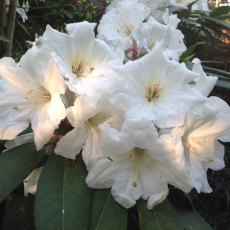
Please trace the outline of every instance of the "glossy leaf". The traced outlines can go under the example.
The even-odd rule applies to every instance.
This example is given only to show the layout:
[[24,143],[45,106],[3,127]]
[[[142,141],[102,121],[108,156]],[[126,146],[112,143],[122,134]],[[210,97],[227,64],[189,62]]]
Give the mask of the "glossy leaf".
[[[189,194],[180,194],[180,196],[175,197],[172,199],[171,197],[171,202],[180,222],[183,227],[183,229],[194,230],[212,230],[212,229],[209,225],[195,210],[196,207],[199,206],[203,208],[205,207],[203,203],[198,199],[196,198],[198,200],[192,200]],[[194,201],[196,201],[196,206],[194,202]]]
[[204,219],[196,212],[191,211],[187,210],[177,210],[178,219],[180,220],[182,225],[183,225],[183,229],[194,230],[212,230],[212,229]]
[[219,19],[217,18],[213,18],[206,16],[202,16],[202,20],[203,19],[209,22],[214,23],[223,27],[224,28],[229,30],[230,28],[230,23],[228,23],[224,20]]
[[180,60],[182,62],[190,60],[192,56],[193,57],[194,56],[194,52],[197,47],[197,46],[205,44],[204,42],[197,42],[196,44],[192,45],[181,55]]
[[127,228],[127,219],[128,211],[117,203],[116,203],[111,194],[110,190],[104,190],[106,189],[102,190],[94,190],[92,198],[91,207],[91,209],[90,230],[108,230],[106,229],[113,230],[126,230]]
[[0,201],[1,201],[21,183],[44,157],[44,152],[42,151],[37,152],[35,146],[36,145],[29,143],[31,144],[25,144],[10,150],[1,154],[0,155]]
[[126,229],[127,221],[127,210],[125,209],[115,202],[111,195],[110,190],[93,190],[87,187],[85,180],[87,173],[84,163],[79,155],[75,162],[53,154],[48,160],[43,171],[39,181],[35,204],[35,220],[36,230],[45,229],[49,230],[54,229],[92,229],[105,230],[109,229],[113,230],[120,229]]
[[223,79],[230,79],[230,72],[229,72],[222,70],[209,67],[205,66],[203,66],[204,71],[208,74],[211,75],[215,75]]
[[85,183],[86,171],[83,161],[78,157],[75,162],[53,154],[48,160],[43,171],[38,184],[38,188],[35,201],[35,224],[37,230],[64,229],[66,230],[71,229],[87,229],[89,222],[91,195],[91,191]]
[[210,12],[210,16],[213,17],[222,17],[224,15],[228,15],[229,17],[230,11],[230,6],[221,6],[223,7],[218,7],[214,9]]
[[230,80],[222,79],[218,79],[217,83],[215,84],[218,86],[222,88],[230,89]]
[[139,217],[140,229],[143,230],[182,230],[184,229],[180,222],[179,218],[178,218],[176,213],[169,201],[167,200],[153,208],[152,210],[148,210],[147,208],[146,201],[142,200],[139,200],[137,204],[138,211],[139,213]]

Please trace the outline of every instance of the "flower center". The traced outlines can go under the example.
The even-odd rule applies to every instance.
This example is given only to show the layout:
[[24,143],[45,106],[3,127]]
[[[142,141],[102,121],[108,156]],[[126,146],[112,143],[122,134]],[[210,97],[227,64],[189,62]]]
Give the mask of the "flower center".
[[138,148],[140,147],[136,147],[132,149],[129,156],[130,162],[132,163],[133,167],[133,187],[137,187],[138,183],[138,176],[141,170],[143,169],[147,170],[152,167],[152,161],[149,155],[147,150],[146,149]]
[[74,74],[76,74],[77,77],[80,77],[85,76],[91,73],[94,69],[94,68],[90,65],[83,59],[78,62],[73,64],[72,66],[72,70]]
[[124,37],[128,37],[132,32],[133,28],[133,25],[127,24],[126,24],[122,26],[121,27],[118,31],[119,34]]
[[43,104],[51,100],[51,95],[44,87],[40,86],[39,86],[35,89],[37,90],[31,89],[25,93],[25,99],[26,99],[32,102],[33,103],[38,105],[39,104]]
[[28,109],[32,107],[47,103],[47,102],[51,101],[51,95],[45,88],[41,86],[37,86],[36,88],[33,88],[25,92],[24,97],[25,100],[26,98],[26,102],[19,105],[13,106],[13,109],[18,111],[22,111],[26,109]]
[[147,155],[146,152],[147,152],[146,150],[141,148],[136,147],[131,151],[130,158],[131,161],[134,165],[135,169],[136,167],[137,172],[138,170],[140,166],[140,165],[143,161]]
[[189,153],[193,152],[202,147],[206,141],[203,137],[194,137],[190,136],[190,133],[186,133],[182,136],[182,140],[183,146],[186,152]]
[[160,96],[161,92],[163,88],[161,87],[160,83],[156,83],[158,84],[154,84],[153,86],[148,86],[146,89],[146,98],[149,102],[156,101]]
[[106,119],[107,118],[103,113],[99,113],[93,117],[89,118],[87,122],[88,122],[91,127],[96,128],[100,125],[99,124],[103,123]]

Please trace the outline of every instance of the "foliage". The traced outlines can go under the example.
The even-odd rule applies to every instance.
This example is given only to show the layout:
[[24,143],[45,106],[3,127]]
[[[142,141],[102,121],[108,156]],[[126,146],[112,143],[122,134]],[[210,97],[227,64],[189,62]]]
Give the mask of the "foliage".
[[19,59],[24,52],[28,49],[29,45],[28,41],[34,41],[36,37],[42,35],[44,31],[47,24],[51,25],[52,27],[61,31],[65,31],[65,24],[75,22],[86,20],[91,22],[99,20],[101,16],[104,12],[104,9],[106,2],[102,0],[100,0],[95,3],[95,1],[81,0],[80,1],[76,0],[67,1],[63,0],[50,0],[46,1],[36,0],[29,0],[29,9],[27,13],[28,19],[23,23],[21,16],[17,14],[15,29],[15,34],[13,48],[13,58]]
[[[195,49],[196,56],[202,60],[203,67],[207,74],[215,75],[221,78],[218,84],[223,87],[222,79],[230,79],[229,71],[230,69],[229,56],[230,48],[229,44],[230,40],[230,24],[229,20],[230,16],[230,6],[224,6],[215,9],[209,12],[193,11],[181,10],[177,12],[179,17],[181,18],[181,22],[179,26],[185,36],[185,41],[188,47],[192,46],[199,44],[199,47]],[[225,87],[230,88],[226,84]]]

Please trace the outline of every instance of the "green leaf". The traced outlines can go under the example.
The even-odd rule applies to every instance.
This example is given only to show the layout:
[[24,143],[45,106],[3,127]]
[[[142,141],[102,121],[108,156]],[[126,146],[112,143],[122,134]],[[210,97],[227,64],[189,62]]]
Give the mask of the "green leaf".
[[127,229],[127,219],[128,211],[115,202],[111,195],[110,190],[93,190],[87,187],[85,180],[87,173],[84,163],[80,155],[77,157],[76,162],[53,154],[48,160],[45,166],[39,181],[35,202],[35,224],[37,230],[67,229],[75,229],[106,230]]
[[62,11],[65,16],[67,16],[67,18],[73,19],[73,14],[72,16],[71,12],[68,11],[64,9]]
[[110,190],[104,190],[106,189],[102,190],[94,190],[92,198],[91,209],[90,230],[108,230],[106,229],[113,230],[126,230],[127,228],[127,219],[128,213],[127,209],[124,208],[119,205],[113,198],[111,194]]
[[152,210],[148,210],[147,208],[146,201],[140,199],[137,203],[138,213],[139,211],[139,217],[140,229],[143,230],[184,230],[184,229],[179,220],[175,211],[169,201],[167,200],[153,208]]
[[[173,207],[178,217],[178,219],[183,227],[183,229],[190,230],[212,230],[212,229],[209,225],[195,210],[193,204],[193,202],[188,194],[187,194],[184,196],[180,195],[179,197],[174,197],[173,201],[172,199],[171,201],[173,205]],[[185,198],[186,196],[186,200]]]
[[183,229],[194,230],[212,230],[212,229],[204,219],[196,212],[191,211],[187,210],[181,210],[177,209],[177,212],[178,218],[181,222],[182,226],[183,224]]
[[207,212],[207,208],[203,202],[197,196],[192,193],[187,194],[179,190],[173,190],[173,191],[169,196],[170,202],[175,211],[177,215],[178,219],[185,230],[210,230],[212,229],[204,219],[197,213],[195,209],[199,207],[199,210],[206,210]]
[[218,79],[217,83],[215,84],[218,86],[222,88],[230,89],[230,80],[222,79]]
[[87,173],[82,159],[79,156],[74,163],[73,161],[54,154],[48,160],[43,171],[38,184],[38,188],[35,201],[35,225],[37,230],[66,229],[64,230],[73,229],[87,229],[88,227],[90,215],[91,189],[88,188],[85,182],[85,178]]
[[0,201],[1,201],[21,183],[44,157],[44,152],[42,151],[37,152],[35,147],[34,144],[29,143],[31,144],[25,144],[10,150],[1,154],[0,155]]
[[23,188],[22,187],[21,191],[16,193],[11,196],[11,200],[8,201],[6,206],[5,213],[2,225],[2,230],[16,230],[14,229],[21,230],[35,230],[34,223],[33,209],[34,205],[34,196],[30,195],[27,197],[24,196]]
[[223,27],[224,28],[228,30],[230,30],[230,22],[229,24],[226,20],[222,20],[217,18],[213,18],[206,16],[202,16],[201,18],[205,20],[216,24]]
[[222,70],[209,67],[205,66],[203,66],[204,71],[208,74],[215,75],[223,79],[227,79],[230,80],[230,72],[229,72]]
[[211,17],[222,17],[224,15],[229,15],[230,13],[230,6],[221,6],[223,7],[218,7],[212,10],[210,14]]
[[31,36],[30,32],[27,30],[26,26],[23,25],[23,23],[21,23],[18,21],[16,21],[19,27],[21,27],[22,30],[29,36]]
[[195,43],[196,44],[190,46],[181,56],[180,58],[180,62],[184,62],[189,60],[194,56],[193,54],[197,46],[205,44],[204,42],[199,42]]
[[9,39],[6,37],[2,35],[0,35],[0,41],[8,43],[12,42],[9,40],[11,39]]

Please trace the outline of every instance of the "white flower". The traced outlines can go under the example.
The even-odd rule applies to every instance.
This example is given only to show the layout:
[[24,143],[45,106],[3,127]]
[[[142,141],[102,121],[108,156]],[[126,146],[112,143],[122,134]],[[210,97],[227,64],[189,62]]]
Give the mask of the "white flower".
[[28,194],[32,194],[34,195],[36,193],[37,189],[38,182],[41,174],[43,170],[43,167],[39,167],[39,168],[33,170],[29,175],[23,182],[24,186],[24,196],[28,196]]
[[[156,20],[160,22],[164,22],[162,21],[162,17],[166,8],[170,7],[170,6],[182,8],[186,8],[186,6],[179,4],[174,0],[138,0],[139,3],[143,4],[150,9],[150,15]],[[107,6],[106,11],[109,11],[117,7],[118,4],[125,2],[132,2],[129,0],[114,0]]]
[[108,11],[102,18],[98,27],[98,38],[102,39],[110,45],[115,47],[119,47],[126,51],[131,47],[135,45],[135,41],[133,39],[133,32],[142,25],[142,23],[149,15],[149,9],[144,5],[135,0],[132,1],[123,1],[118,3],[116,7]]
[[223,158],[224,154],[224,146],[219,142],[217,140],[226,135],[230,135],[230,107],[222,100],[216,97],[210,97],[204,106],[200,107],[194,108],[188,112],[184,125],[181,127],[174,128],[169,132],[172,138],[173,138],[172,143],[178,142],[175,146],[175,150],[177,162],[184,168],[184,170],[189,177],[192,185],[195,187],[198,192],[211,192],[211,189],[207,181],[207,169],[210,168],[216,170],[222,169],[224,166],[224,162]]
[[139,29],[135,31],[133,36],[136,41],[138,41],[138,47],[140,50],[140,57],[152,50],[157,42],[162,42],[162,49],[167,56],[171,59],[175,60],[179,60],[179,56],[187,49],[183,41],[184,36],[181,31],[176,29],[178,24],[180,20],[174,15],[169,16],[168,11],[166,11],[163,16],[164,24],[157,21],[152,17],[149,17],[148,21],[142,25]]
[[100,130],[99,125],[105,122],[109,123],[114,127],[120,124],[122,119],[122,114],[115,112],[115,110],[107,101],[106,97],[102,97],[97,100],[95,98],[91,98],[83,96],[79,96],[72,107],[68,108],[67,113],[67,117],[74,129],[67,133],[57,144],[55,151],[56,154],[61,155],[66,158],[75,159],[76,155],[82,150],[83,159],[88,169],[90,169],[96,161],[97,159],[101,157],[100,142]]
[[113,104],[126,111],[126,117],[130,119],[143,119],[152,120],[160,128],[179,126],[183,124],[186,108],[197,103],[202,103],[208,99],[202,96],[200,92],[194,88],[193,84],[190,84],[193,80],[199,77],[199,75],[187,69],[184,64],[181,64],[167,58],[162,51],[162,44],[157,44],[151,52],[140,59],[135,61],[126,63],[124,66],[114,68],[114,70],[120,78],[121,80],[114,84],[114,88],[117,92],[110,95],[110,100]]
[[22,58],[19,65],[10,58],[4,58],[0,60],[0,74],[2,78],[8,85],[8,90],[4,90],[1,94],[0,111],[1,111],[0,120],[1,121],[0,128],[0,138],[3,139],[10,140],[14,139],[17,135],[28,127],[30,123],[34,133],[34,140],[38,150],[42,148],[44,144],[48,142],[54,131],[58,126],[60,122],[66,115],[65,108],[59,95],[65,93],[65,87],[63,78],[60,75],[54,63],[47,58],[42,52],[38,52],[35,47],[28,51]]
[[48,26],[42,38],[40,39],[42,44],[42,48],[46,49],[50,52],[53,52],[52,55],[56,63],[62,74],[66,79],[69,88],[78,94],[84,94],[88,89],[88,83],[92,81],[95,78],[109,76],[110,70],[111,65],[121,64],[122,60],[118,60],[117,56],[113,54],[112,50],[109,47],[106,43],[101,40],[95,38],[94,29],[96,25],[95,23],[82,22],[78,23],[68,24],[66,28],[69,34],[65,34],[57,31]]
[[164,146],[158,140],[158,133],[153,123],[146,121],[133,121],[129,120],[124,123],[120,132],[110,127],[106,124],[101,125],[101,134],[102,150],[106,158],[98,160],[95,165],[90,171],[86,179],[88,186],[95,188],[107,188],[112,187],[111,192],[116,201],[126,208],[132,207],[141,196],[144,199],[148,199],[148,203],[147,205],[149,209],[161,202],[165,199],[168,193],[168,183],[175,185],[187,192],[191,189],[191,186],[187,185],[184,175],[180,173],[180,168],[174,167],[174,163],[169,154],[165,154]]

